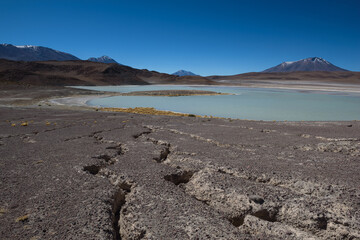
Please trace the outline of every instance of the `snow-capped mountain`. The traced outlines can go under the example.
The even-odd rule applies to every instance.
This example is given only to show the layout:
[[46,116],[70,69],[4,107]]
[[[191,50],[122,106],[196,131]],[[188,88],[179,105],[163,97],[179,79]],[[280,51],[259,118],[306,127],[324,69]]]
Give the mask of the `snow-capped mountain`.
[[181,70],[180,70],[176,72],[171,75],[184,76],[199,76],[189,71]]
[[115,60],[107,56],[102,56],[97,58],[93,57],[89,58],[88,61],[96,62],[107,63],[118,63]]
[[80,59],[70,54],[45,47],[28,45],[16,46],[9,44],[0,44],[0,58],[18,61],[40,61],[55,60],[59,61],[74,60],[78,60]]
[[334,65],[322,58],[316,57],[310,57],[312,58],[308,58],[297,61],[291,62],[284,62],[274,67],[265,70],[262,72],[286,72],[307,71],[349,71],[344,69],[343,69]]

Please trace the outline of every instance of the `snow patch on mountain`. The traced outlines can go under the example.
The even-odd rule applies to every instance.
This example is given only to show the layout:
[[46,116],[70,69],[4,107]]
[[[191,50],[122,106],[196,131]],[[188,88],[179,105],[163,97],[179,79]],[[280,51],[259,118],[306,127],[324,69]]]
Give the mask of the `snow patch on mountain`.
[[87,60],[89,61],[95,62],[110,63],[118,63],[115,60],[108,56],[104,56],[106,55],[99,57],[98,58],[92,57]]

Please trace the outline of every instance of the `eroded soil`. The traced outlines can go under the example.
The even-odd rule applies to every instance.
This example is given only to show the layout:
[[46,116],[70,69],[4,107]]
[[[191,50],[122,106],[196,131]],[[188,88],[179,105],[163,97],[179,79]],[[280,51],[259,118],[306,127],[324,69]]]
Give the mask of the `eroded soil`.
[[[1,108],[0,135],[0,180],[0,231],[1,239],[360,239],[360,186],[360,122],[270,122],[143,115],[78,110],[18,108]],[[28,126],[21,126],[26,121]]]

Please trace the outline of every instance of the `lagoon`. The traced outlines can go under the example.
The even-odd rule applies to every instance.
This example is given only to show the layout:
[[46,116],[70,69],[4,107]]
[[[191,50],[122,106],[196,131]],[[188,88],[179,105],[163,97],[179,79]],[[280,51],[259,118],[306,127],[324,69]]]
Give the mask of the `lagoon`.
[[335,121],[360,120],[360,94],[356,93],[318,91],[306,91],[262,88],[254,88],[234,86],[190,86],[168,85],[154,85],[136,86],[133,85],[129,86],[112,86],[78,87],[76,88],[104,91],[126,93],[134,91],[177,90],[202,90],[233,94],[234,95],[188,96],[171,97],[161,96],[114,96],[102,98],[96,98],[88,101],[87,105],[102,107],[119,107],[123,108],[146,107],[153,107],[159,110],[167,110],[177,112],[228,118],[273,121]]

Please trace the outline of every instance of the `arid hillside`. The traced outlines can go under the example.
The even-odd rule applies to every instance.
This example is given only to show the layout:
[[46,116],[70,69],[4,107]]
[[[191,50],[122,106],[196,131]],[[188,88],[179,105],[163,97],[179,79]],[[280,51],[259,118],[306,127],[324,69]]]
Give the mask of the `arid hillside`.
[[0,59],[0,81],[1,85],[55,86],[82,85],[116,85],[133,84],[137,85],[156,84],[217,84],[206,78],[198,76],[188,76],[182,77],[151,71],[144,69],[142,70],[116,64],[109,64],[86,61],[56,61],[34,62],[15,61]]

